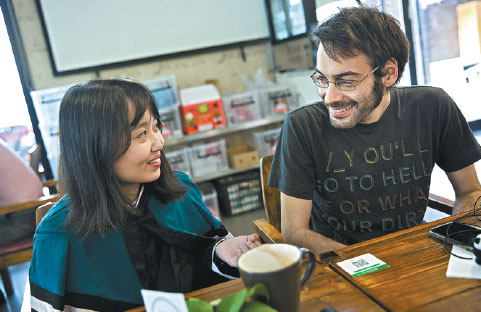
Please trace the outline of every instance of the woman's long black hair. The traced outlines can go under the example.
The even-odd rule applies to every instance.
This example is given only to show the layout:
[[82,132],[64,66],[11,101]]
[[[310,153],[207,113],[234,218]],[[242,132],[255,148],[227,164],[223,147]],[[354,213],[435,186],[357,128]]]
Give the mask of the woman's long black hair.
[[[114,227],[122,225],[126,220],[128,208],[132,205],[128,197],[121,191],[120,182],[114,170],[114,164],[127,150],[130,145],[131,130],[141,119],[148,109],[154,118],[160,121],[160,116],[151,92],[142,84],[128,80],[112,79],[110,80],[93,80],[81,85],[72,86],[64,96],[60,105],[59,118],[60,156],[59,175],[62,188],[68,194],[71,208],[67,218],[66,227],[75,229],[80,235],[101,234]],[[161,174],[158,180],[144,185],[162,202],[169,202],[181,198],[187,189],[181,184],[172,170],[162,149],[161,154]],[[134,107],[134,118],[129,122],[129,101]]]

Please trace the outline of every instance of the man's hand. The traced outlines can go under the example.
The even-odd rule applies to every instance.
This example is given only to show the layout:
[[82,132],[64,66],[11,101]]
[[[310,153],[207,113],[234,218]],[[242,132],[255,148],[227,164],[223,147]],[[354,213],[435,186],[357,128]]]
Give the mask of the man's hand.
[[215,254],[222,260],[228,264],[233,267],[237,267],[237,261],[240,255],[251,249],[261,245],[259,238],[257,234],[253,234],[246,236],[240,236],[227,239],[218,244],[215,250]]

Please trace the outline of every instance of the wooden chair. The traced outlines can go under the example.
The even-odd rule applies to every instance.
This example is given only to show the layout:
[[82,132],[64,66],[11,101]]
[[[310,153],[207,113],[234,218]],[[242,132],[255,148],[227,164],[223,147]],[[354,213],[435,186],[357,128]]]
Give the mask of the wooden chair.
[[262,194],[265,211],[268,220],[262,219],[254,220],[253,223],[254,229],[260,237],[263,242],[268,243],[282,243],[283,241],[281,231],[281,219],[280,196],[280,191],[267,185],[268,178],[273,158],[273,155],[262,157],[260,163],[260,170]]
[[[279,243],[283,242],[281,231],[281,219],[280,196],[280,191],[267,185],[268,178],[273,158],[273,155],[263,157],[260,161],[261,180],[263,199],[267,219],[262,219],[254,220],[253,223],[254,229],[264,243]],[[451,215],[454,203],[453,201],[431,193],[430,192],[428,202],[428,207],[438,210],[447,214]]]
[[39,145],[35,144],[29,150],[29,162],[30,166],[37,174],[42,181],[43,174],[40,169],[41,159],[41,148]]
[[[0,246],[0,273],[7,295],[11,295],[13,291],[12,285],[8,269],[8,267],[17,264],[30,261],[33,251],[33,237],[29,237],[24,239]],[[46,195],[34,200],[9,206],[0,207],[0,215],[16,212],[28,209],[34,209],[44,204],[58,201],[62,197],[58,194],[54,194],[52,195]]]
[[36,208],[36,224],[37,228],[43,218],[47,213],[53,206],[54,204],[53,202],[49,202]]
[[42,181],[44,187],[47,187],[51,193],[58,192],[56,193],[61,193],[60,187],[59,183],[57,179],[45,180],[43,170],[42,172],[40,168],[41,160],[41,148],[39,145],[35,144],[29,150],[29,162],[30,166],[37,174]]

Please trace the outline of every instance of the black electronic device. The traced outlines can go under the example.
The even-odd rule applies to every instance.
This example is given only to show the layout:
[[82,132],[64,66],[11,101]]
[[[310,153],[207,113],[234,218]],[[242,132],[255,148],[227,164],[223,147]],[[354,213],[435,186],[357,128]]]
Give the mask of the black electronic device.
[[430,231],[430,236],[441,240],[447,243],[456,245],[469,251],[473,251],[473,239],[479,234],[481,234],[481,227],[461,222],[450,222],[448,223],[442,224],[432,228]]

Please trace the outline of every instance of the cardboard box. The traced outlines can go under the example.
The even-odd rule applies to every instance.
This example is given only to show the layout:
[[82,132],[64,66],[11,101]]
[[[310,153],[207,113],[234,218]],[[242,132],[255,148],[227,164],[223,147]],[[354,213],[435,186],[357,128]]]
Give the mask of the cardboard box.
[[226,118],[221,97],[215,86],[211,84],[204,85],[180,90],[181,101],[182,103],[180,110],[182,115],[184,132],[186,134],[190,134],[226,126]]
[[230,167],[236,169],[244,168],[259,165],[259,152],[251,146],[245,145],[234,147],[227,149],[227,151]]

